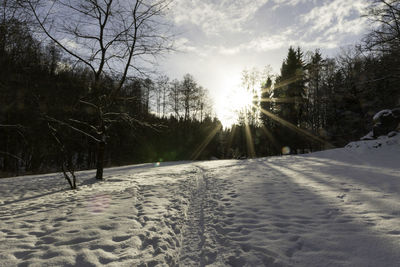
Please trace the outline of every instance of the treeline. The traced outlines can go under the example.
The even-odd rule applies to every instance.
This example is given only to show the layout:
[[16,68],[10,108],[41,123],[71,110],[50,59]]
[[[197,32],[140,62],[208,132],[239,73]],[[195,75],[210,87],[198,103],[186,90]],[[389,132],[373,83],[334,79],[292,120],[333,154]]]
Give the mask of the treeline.
[[[236,154],[243,156],[254,156],[275,155],[283,153],[302,153],[336,147],[341,147],[353,140],[358,140],[369,132],[373,126],[372,116],[381,109],[393,108],[400,105],[399,77],[398,73],[400,60],[395,54],[387,54],[367,53],[359,47],[340,54],[335,58],[323,58],[319,50],[305,53],[299,48],[290,47],[286,58],[282,64],[281,73],[276,76],[270,76],[265,81],[259,80],[261,94],[257,96],[257,89],[254,95],[253,107],[244,112],[240,122],[231,129],[227,134],[236,148]],[[257,77],[257,73],[253,72],[252,77]]]
[[[372,116],[379,110],[398,106],[400,102],[400,32],[397,26],[400,21],[400,1],[373,0],[369,12],[369,18],[377,25],[358,46],[342,52],[334,58],[324,58],[318,49],[311,52],[305,52],[300,48],[290,47],[278,75],[261,75],[256,71],[243,72],[243,87],[254,96],[253,104],[241,112],[239,122],[230,129],[223,129],[218,119],[213,118],[210,101],[205,90],[188,74],[180,80],[172,80],[162,75],[156,78],[126,77],[120,74],[97,69],[95,63],[82,64],[82,60],[77,62],[62,49],[61,44],[36,38],[33,33],[29,22],[5,12],[0,25],[0,175],[5,176],[53,171],[97,168],[102,178],[102,167],[144,162],[221,158],[235,158],[276,155],[313,151],[334,147],[340,147],[365,135],[372,127]],[[98,52],[93,52],[93,58],[97,60]],[[110,61],[114,58],[111,52]]]
[[[27,25],[23,22],[14,19],[1,24],[2,37],[0,45],[0,165],[2,176],[53,171],[57,171],[65,163],[77,169],[95,168],[97,145],[86,133],[80,130],[91,126],[83,123],[93,120],[93,112],[91,108],[81,103],[90,92],[92,83],[91,72],[79,65],[74,66],[54,43],[43,43],[35,39]],[[194,157],[198,159],[206,159],[216,154],[216,145],[211,143],[197,154],[193,154],[213,129],[220,128],[220,121],[211,118],[211,110],[206,90],[197,84],[193,76],[187,74],[180,80],[169,81],[168,77],[161,76],[153,80],[149,78],[131,78],[123,87],[114,108],[121,116],[107,120],[114,120],[108,130],[107,147],[104,158],[106,167],[131,163],[190,159]],[[111,76],[101,76],[101,90],[107,91],[117,81]]]
[[[260,75],[255,71],[243,74],[244,86],[254,93],[253,106],[245,111],[239,124],[225,134],[229,137],[229,146],[233,145],[235,154],[245,156],[261,156],[303,152],[343,146],[350,141],[358,140],[371,130],[374,123],[372,118],[375,113],[383,109],[391,109],[400,106],[400,31],[398,26],[400,22],[400,1],[373,0],[366,14],[375,27],[363,39],[361,44],[343,51],[334,58],[323,58],[319,50],[305,52],[298,48],[290,47],[287,56],[283,62],[279,75],[272,75],[260,80]],[[258,88],[254,89],[255,80],[261,89],[261,94],[257,94]]]

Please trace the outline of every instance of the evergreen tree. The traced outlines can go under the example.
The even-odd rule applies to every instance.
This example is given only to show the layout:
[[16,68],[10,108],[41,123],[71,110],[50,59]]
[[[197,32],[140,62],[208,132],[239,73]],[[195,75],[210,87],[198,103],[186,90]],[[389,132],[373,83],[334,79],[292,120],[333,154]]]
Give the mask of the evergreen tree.
[[307,95],[307,102],[308,124],[313,133],[316,135],[323,124],[322,99],[322,85],[323,81],[322,77],[323,67],[323,61],[322,56],[318,48],[311,56],[310,63],[307,65],[308,83],[306,95]]
[[[300,48],[295,49],[290,46],[287,57],[284,61],[281,68],[281,73],[277,80],[274,92],[274,97],[278,99],[277,104],[276,102],[278,116],[287,122],[297,127],[301,127],[304,120],[305,98],[304,100],[305,92],[305,65],[303,61],[303,53]],[[294,153],[300,145],[300,137],[295,131],[286,129],[281,129],[280,135],[283,140],[283,144],[289,145]]]
[[[261,99],[260,108],[265,111],[269,111],[269,113],[272,109],[271,101],[272,91],[272,81],[271,77],[268,77],[266,82],[262,85],[261,92]],[[261,118],[260,118],[262,123],[265,127],[269,127],[270,125],[269,121],[271,120],[269,118],[265,113],[261,112]]]

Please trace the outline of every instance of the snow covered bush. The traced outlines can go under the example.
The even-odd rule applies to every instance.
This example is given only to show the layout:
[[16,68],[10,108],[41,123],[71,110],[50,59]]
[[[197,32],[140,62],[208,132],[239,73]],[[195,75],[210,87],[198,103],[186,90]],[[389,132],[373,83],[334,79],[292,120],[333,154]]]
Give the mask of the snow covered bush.
[[[373,139],[383,135],[387,135],[387,134],[396,130],[399,130],[400,118],[400,107],[398,107],[391,110],[392,109],[385,109],[380,111],[373,116],[374,126],[372,132]],[[366,137],[369,135],[365,136]]]

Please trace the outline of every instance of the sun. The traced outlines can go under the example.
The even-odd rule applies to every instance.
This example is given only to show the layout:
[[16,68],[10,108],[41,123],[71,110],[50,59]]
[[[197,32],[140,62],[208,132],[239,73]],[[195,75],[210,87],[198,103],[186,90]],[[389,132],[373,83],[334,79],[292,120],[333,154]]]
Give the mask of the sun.
[[240,80],[224,79],[223,84],[223,88],[221,88],[220,93],[215,100],[215,108],[216,114],[218,118],[222,123],[223,127],[228,128],[234,124],[238,122],[239,114],[243,111],[251,106],[253,102],[253,95],[245,89],[241,87]]

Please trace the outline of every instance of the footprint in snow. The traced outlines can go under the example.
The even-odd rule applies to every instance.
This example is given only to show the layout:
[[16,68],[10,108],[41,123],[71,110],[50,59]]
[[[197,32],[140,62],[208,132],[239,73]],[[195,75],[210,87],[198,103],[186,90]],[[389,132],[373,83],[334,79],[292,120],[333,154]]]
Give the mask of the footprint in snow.
[[346,194],[341,194],[336,197],[342,199],[347,196],[346,195]]
[[291,257],[295,254],[294,253],[302,249],[303,247],[303,243],[301,242],[297,242],[294,246],[288,249],[285,253],[286,256]]
[[400,235],[400,231],[397,231],[396,230],[388,232],[388,234],[393,235]]
[[121,242],[129,239],[130,238],[132,237],[128,235],[124,236],[116,236],[111,239],[115,242]]

